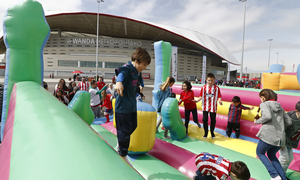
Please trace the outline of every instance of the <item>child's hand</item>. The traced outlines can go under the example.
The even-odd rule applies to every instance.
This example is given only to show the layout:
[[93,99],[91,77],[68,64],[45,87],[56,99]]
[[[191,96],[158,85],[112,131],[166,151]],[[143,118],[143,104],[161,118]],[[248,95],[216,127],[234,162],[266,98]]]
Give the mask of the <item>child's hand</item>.
[[181,101],[183,100],[179,99],[179,103],[183,102]]
[[124,88],[122,82],[117,82],[115,87],[115,91],[122,97],[123,97],[123,92]]
[[222,101],[219,101],[219,104],[222,105],[223,105]]
[[254,109],[253,105],[251,108],[250,106],[250,110],[253,110]]
[[200,101],[201,99],[202,98],[197,98],[199,99],[191,100],[196,103]]

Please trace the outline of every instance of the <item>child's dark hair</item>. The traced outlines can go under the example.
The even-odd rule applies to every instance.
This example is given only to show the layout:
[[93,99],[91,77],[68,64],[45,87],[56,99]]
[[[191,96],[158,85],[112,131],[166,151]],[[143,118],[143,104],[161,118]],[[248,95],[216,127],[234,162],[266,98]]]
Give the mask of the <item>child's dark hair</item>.
[[214,78],[215,80],[215,77],[213,73],[208,73],[206,77],[207,78]]
[[232,102],[236,102],[237,103],[241,102],[240,97],[238,96],[234,96],[232,100]]
[[48,84],[44,81],[43,82],[43,86],[46,90],[48,88]]
[[191,90],[192,89],[192,85],[191,84],[189,81],[184,81],[183,84],[186,84],[188,90]]
[[91,83],[91,85],[96,83],[97,81],[96,80],[92,80]]
[[133,61],[135,61],[136,60],[138,64],[143,63],[141,62],[148,64],[152,63],[151,62],[151,58],[148,52],[144,49],[140,47],[138,47],[133,53],[131,59]]
[[240,161],[236,161],[232,164],[231,168],[231,172],[235,174],[237,178],[242,180],[246,180],[250,179],[250,172],[247,166],[244,162]]
[[163,82],[163,86],[162,84],[160,88],[161,91],[165,91],[170,84],[171,83],[175,83],[175,79],[174,78],[170,76],[171,77],[168,77],[164,83]]
[[296,104],[295,109],[296,110],[299,112],[300,112],[300,102],[299,100]]
[[174,93],[172,93],[170,97],[172,98],[176,98],[176,94]]
[[277,100],[277,95],[273,90],[269,89],[264,89],[260,91],[259,96],[259,97],[263,97],[261,96],[265,97],[265,101],[271,100],[272,99]]

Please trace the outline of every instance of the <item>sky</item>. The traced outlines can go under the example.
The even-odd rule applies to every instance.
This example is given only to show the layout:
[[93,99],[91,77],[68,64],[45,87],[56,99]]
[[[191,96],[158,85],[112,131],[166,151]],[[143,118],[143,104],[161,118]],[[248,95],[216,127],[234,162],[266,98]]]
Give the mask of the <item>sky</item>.
[[[245,6],[245,2],[237,0],[143,0],[105,0],[99,4],[99,12],[109,14],[162,24],[193,30],[213,37],[222,42],[238,61],[242,60],[243,31],[244,17],[244,11],[246,12],[243,65],[243,72],[260,72],[268,70],[268,61],[270,58],[270,64],[283,64],[286,68],[286,72],[292,72],[295,64],[295,72],[300,61],[300,0],[250,0],[246,1],[246,11],[244,10]],[[43,7],[46,15],[58,12],[97,12],[97,0],[39,0]],[[6,10],[16,4],[23,1],[17,0],[0,0],[1,4],[0,9],[0,20],[2,25]],[[240,71],[241,67],[231,65],[230,69]],[[3,25],[0,26],[0,36],[3,36]],[[0,60],[4,57],[0,55]],[[268,39],[274,39],[269,42]]]

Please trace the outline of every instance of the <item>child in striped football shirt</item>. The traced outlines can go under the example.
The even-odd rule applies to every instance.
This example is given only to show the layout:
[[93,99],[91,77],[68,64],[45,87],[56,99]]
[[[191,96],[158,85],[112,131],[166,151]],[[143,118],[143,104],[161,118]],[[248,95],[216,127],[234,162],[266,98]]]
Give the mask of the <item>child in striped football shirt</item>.
[[208,73],[206,78],[207,84],[203,86],[201,88],[198,100],[194,100],[194,102],[198,102],[202,99],[203,122],[205,133],[203,138],[207,138],[208,134],[208,113],[210,113],[210,117],[211,121],[210,128],[211,136],[214,140],[215,136],[214,131],[216,123],[217,101],[221,105],[222,105],[220,88],[216,85],[214,84],[215,82],[215,78],[214,74],[210,73]]
[[252,110],[254,109],[253,105],[252,107],[247,107],[242,105],[241,102],[240,97],[236,96],[234,96],[232,100],[232,103],[229,108],[228,119],[226,134],[229,138],[231,136],[232,130],[234,130],[236,134],[236,138],[239,138],[240,134],[240,120],[242,112],[243,109],[248,110]]
[[229,175],[232,180],[248,180],[250,177],[250,172],[247,166],[244,162],[240,161],[231,162],[227,159],[220,156],[214,154],[210,154],[206,152],[203,152],[196,156],[195,163],[197,167],[196,176],[194,176],[194,180],[223,180],[228,179]]

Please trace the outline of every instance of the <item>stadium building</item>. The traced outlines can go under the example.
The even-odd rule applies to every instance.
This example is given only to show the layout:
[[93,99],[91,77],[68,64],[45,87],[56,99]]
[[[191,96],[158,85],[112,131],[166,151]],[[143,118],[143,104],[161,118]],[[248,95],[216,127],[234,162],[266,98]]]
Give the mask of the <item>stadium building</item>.
[[[151,54],[152,61],[146,70],[143,71],[144,78],[154,79],[155,67],[154,42],[162,40],[168,42],[177,47],[178,56],[177,57],[177,76],[179,81],[188,78],[193,79],[196,77],[201,78],[202,72],[203,56],[206,56],[206,73],[212,72],[216,75],[217,79],[226,78],[228,66],[227,62],[238,65],[239,63],[220,41],[210,36],[191,30],[159,24],[107,14],[99,14],[98,67],[98,74],[106,78],[111,78],[114,74],[114,69],[122,65],[131,59],[132,52],[138,47],[145,48]],[[76,70],[83,71],[85,76],[94,76],[96,73],[96,45],[97,17],[97,13],[77,12],[79,13],[63,13],[46,16],[46,19],[51,29],[51,33],[48,41],[44,49],[44,71],[46,77],[53,73],[56,76],[72,76],[72,72]],[[0,40],[0,54],[4,54],[6,50],[4,43],[3,36]]]

